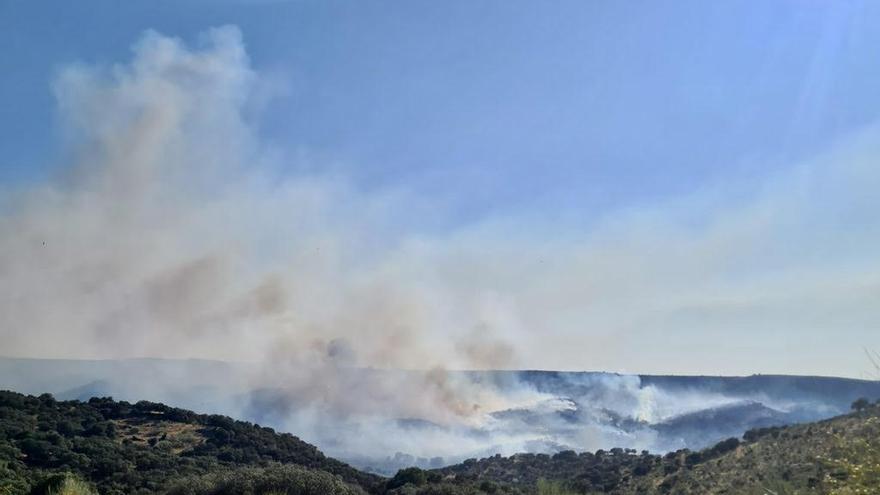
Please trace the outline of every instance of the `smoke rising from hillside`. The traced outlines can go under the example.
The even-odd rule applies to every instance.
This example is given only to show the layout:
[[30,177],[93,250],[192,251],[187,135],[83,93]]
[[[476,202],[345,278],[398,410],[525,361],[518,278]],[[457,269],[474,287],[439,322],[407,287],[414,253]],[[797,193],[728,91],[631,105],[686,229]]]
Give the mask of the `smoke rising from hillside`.
[[[485,338],[488,321],[473,313],[451,322],[442,297],[430,284],[400,276],[394,257],[404,241],[381,225],[385,210],[391,207],[380,194],[368,197],[338,183],[316,177],[270,178],[271,159],[241,115],[256,84],[237,29],[225,28],[208,32],[199,50],[189,50],[178,41],[150,32],[135,47],[132,65],[100,69],[73,66],[63,72],[54,86],[76,163],[60,181],[20,193],[3,217],[2,265],[5,283],[4,339],[14,354],[95,357],[155,355],[220,357],[251,361],[295,355],[303,359],[328,359],[344,365],[368,364],[401,367],[429,367],[445,364],[459,340],[431,339],[432,330],[462,328],[463,366],[478,366],[484,357],[496,365],[509,365],[510,351],[492,352],[493,340]],[[483,326],[478,340],[468,334],[476,324]]]
[[[206,32],[197,47],[151,32],[134,45],[132,63],[110,67],[69,66],[53,82],[70,157],[57,180],[20,189],[4,200],[0,218],[0,327],[6,355],[88,357],[165,356],[250,360],[329,360],[336,364],[425,369],[527,367],[721,373],[778,372],[845,374],[853,349],[861,349],[880,319],[871,288],[880,284],[880,268],[871,248],[880,238],[877,216],[877,129],[869,128],[753,190],[718,187],[668,202],[621,209],[589,228],[520,213],[494,216],[442,229],[421,227],[419,219],[444,215],[441,203],[404,187],[365,191],[337,174],[322,174],[320,164],[303,164],[261,139],[255,123],[266,85],[251,67],[238,29],[229,27]],[[810,346],[791,353],[789,335],[795,329]],[[748,359],[730,359],[724,346],[747,347]],[[664,349],[689,358],[685,369],[679,361],[644,349]]]
[[[364,443],[389,438],[388,431],[366,425],[413,417],[443,426],[428,437],[407,437],[439,451],[472,443],[474,449],[505,442],[518,449],[545,438],[471,434],[501,421],[492,413],[528,408],[566,409],[568,403],[518,383],[499,388],[446,370],[530,367],[596,369],[647,368],[656,371],[749,372],[822,372],[817,363],[837,372],[862,347],[880,319],[874,295],[880,284],[880,265],[872,248],[880,238],[876,129],[869,129],[743,199],[724,190],[696,195],[665,204],[616,212],[588,231],[562,228],[525,215],[492,218],[440,232],[419,228],[417,217],[440,207],[406,188],[366,192],[341,177],[287,167],[284,154],[261,141],[252,111],[263,84],[251,67],[238,29],[229,27],[207,31],[197,47],[151,32],[134,45],[132,63],[110,67],[70,66],[53,83],[71,161],[54,181],[17,190],[0,212],[0,337],[4,354],[14,356],[112,358],[148,356],[213,358],[252,363],[235,388],[284,389],[277,420],[298,432],[321,432],[326,417],[357,430]],[[609,389],[627,389],[625,415],[638,420],[657,420],[651,390],[615,382]],[[599,427],[578,432],[577,446],[590,449],[605,432]],[[368,374],[369,368],[421,370],[410,374]],[[808,345],[791,352],[793,327]],[[849,341],[855,352],[833,356]],[[731,358],[728,349],[742,349],[745,359]],[[663,349],[689,359],[670,359]],[[627,444],[650,445],[650,438]]]
[[[1,307],[4,351],[17,355],[92,358],[153,356],[217,358],[254,363],[240,390],[271,386],[288,391],[296,405],[291,414],[310,408],[342,417],[419,417],[445,424],[469,420],[506,405],[509,398],[448,375],[446,368],[506,368],[516,363],[513,345],[499,339],[512,317],[491,296],[473,297],[464,305],[443,284],[411,272],[405,260],[409,241],[384,222],[398,202],[379,193],[369,196],[322,177],[272,177],[273,160],[243,116],[257,86],[237,28],[222,28],[206,32],[198,49],[187,49],[180,41],[149,32],[135,47],[132,64],[107,68],[71,67],[62,72],[54,87],[75,162],[56,182],[21,192],[0,220],[0,264],[4,280]],[[362,379],[353,370],[369,367],[426,370],[400,379]]]

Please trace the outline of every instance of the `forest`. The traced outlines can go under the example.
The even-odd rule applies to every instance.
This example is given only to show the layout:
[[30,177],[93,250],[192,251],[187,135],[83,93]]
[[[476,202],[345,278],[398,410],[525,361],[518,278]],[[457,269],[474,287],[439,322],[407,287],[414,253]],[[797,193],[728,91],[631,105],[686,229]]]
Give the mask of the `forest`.
[[741,439],[731,438],[701,451],[680,450],[660,455],[619,448],[589,452],[560,451],[554,454],[521,454],[474,459],[440,469],[405,468],[389,479],[361,471],[326,455],[294,435],[223,416],[201,414],[144,400],[133,404],[106,397],[80,401],[58,401],[47,393],[36,397],[5,391],[0,392],[0,495],[166,494],[171,495],[272,494],[307,495],[330,494],[420,495],[497,494],[538,494],[542,495],[608,493],[757,493],[771,485],[776,493],[866,493],[850,489],[880,483],[880,404],[862,398],[854,402],[851,414],[815,423],[750,430]]

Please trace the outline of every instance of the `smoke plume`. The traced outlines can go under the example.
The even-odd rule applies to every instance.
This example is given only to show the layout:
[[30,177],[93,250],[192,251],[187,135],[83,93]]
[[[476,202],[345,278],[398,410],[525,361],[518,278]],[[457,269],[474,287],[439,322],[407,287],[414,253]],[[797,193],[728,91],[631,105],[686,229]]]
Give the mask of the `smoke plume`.
[[[421,418],[446,425],[470,424],[495,408],[508,407],[510,398],[446,372],[446,368],[504,368],[516,364],[514,346],[498,339],[507,323],[491,298],[475,298],[464,305],[445,288],[407,266],[406,253],[412,241],[382,223],[399,204],[380,193],[367,196],[337,181],[317,176],[279,176],[271,151],[262,146],[244,115],[258,85],[237,28],[227,27],[206,32],[197,49],[156,33],[148,33],[135,45],[132,63],[108,68],[77,66],[63,70],[54,85],[73,163],[53,182],[18,192],[0,217],[0,329],[5,354],[21,356],[95,358],[166,357],[223,359],[244,364],[244,372],[226,386],[243,393],[255,389],[282,390],[279,423],[319,432],[322,424],[303,424],[326,417],[340,422],[379,418]],[[407,373],[364,373],[367,368],[415,370]],[[197,377],[176,377],[194,383]]]
[[[405,188],[365,191],[338,175],[322,174],[320,166],[299,167],[259,138],[257,111],[264,85],[250,64],[238,29],[226,27],[207,31],[195,47],[156,33],[147,33],[134,45],[131,63],[109,67],[77,65],[64,68],[53,84],[69,157],[54,180],[13,191],[0,208],[0,340],[4,355],[65,358],[196,357],[241,363],[240,381],[226,384],[237,391],[272,390],[273,422],[317,438],[330,421],[349,436],[352,451],[389,442],[388,420],[417,418],[437,427],[420,429],[422,436],[392,435],[400,449],[422,455],[476,452],[494,445],[506,452],[556,440],[496,425],[516,420],[496,413],[526,409],[568,410],[570,403],[519,383],[503,384],[448,370],[516,368],[641,369],[682,372],[682,362],[655,349],[688,356],[688,370],[703,372],[821,372],[816,362],[838,374],[855,374],[843,365],[868,341],[861,339],[880,322],[875,296],[880,274],[873,247],[880,238],[877,216],[877,130],[869,129],[747,195],[714,190],[658,205],[614,212],[589,229],[559,227],[564,236],[529,215],[488,218],[442,232],[420,229],[410,216],[438,207]],[[620,378],[609,379],[605,392],[620,390],[621,415],[643,421],[661,421],[673,401],[656,405],[656,392]],[[607,432],[597,426],[565,436],[567,444],[590,449]],[[790,352],[792,327],[810,347]],[[856,352],[827,355],[851,340]],[[724,359],[730,349],[740,349],[745,359]],[[649,437],[622,443],[650,446]],[[253,406],[249,399],[236,405],[241,411]]]

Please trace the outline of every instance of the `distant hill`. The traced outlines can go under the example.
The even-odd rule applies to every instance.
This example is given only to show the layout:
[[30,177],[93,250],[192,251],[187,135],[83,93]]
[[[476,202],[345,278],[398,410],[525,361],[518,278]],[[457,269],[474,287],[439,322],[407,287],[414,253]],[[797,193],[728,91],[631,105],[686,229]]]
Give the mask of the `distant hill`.
[[699,445],[706,437],[721,439],[732,437],[738,437],[745,431],[750,429],[784,425],[792,422],[790,414],[771,408],[754,401],[742,401],[713,408],[709,408],[673,417],[654,425],[654,429],[667,438],[680,440],[681,445]]
[[58,399],[66,400],[70,399],[87,400],[92,397],[102,397],[109,396],[134,402],[145,399],[201,412],[220,413],[227,414],[232,412],[228,407],[228,398],[248,369],[246,365],[209,360],[193,359],[126,359],[112,360],[42,359],[0,357],[0,390],[10,390],[30,394],[50,393]]
[[732,396],[746,396],[758,394],[781,401],[812,401],[824,403],[844,411],[856,397],[876,397],[880,381],[834,377],[782,375],[758,375],[747,376],[685,376],[663,375],[640,375],[642,386],[656,386],[669,391],[702,389]]

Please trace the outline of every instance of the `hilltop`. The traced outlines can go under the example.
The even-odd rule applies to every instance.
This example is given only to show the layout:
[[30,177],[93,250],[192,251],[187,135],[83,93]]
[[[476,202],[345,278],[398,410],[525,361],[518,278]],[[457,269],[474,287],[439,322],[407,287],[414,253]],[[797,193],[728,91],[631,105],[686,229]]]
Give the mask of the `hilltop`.
[[49,393],[37,397],[4,391],[0,395],[0,494],[26,493],[53,474],[71,472],[94,484],[101,494],[156,493],[167,489],[172,481],[248,468],[267,468],[279,463],[304,467],[307,473],[327,473],[326,480],[340,480],[344,486],[372,489],[382,479],[357,470],[340,461],[327,457],[315,447],[290,434],[277,432],[272,429],[218,415],[203,415],[153,402],[143,401],[132,404],[105,398],[94,398],[87,401],[56,401]]

